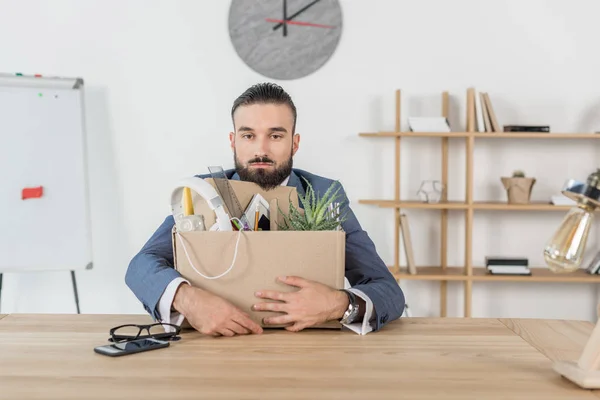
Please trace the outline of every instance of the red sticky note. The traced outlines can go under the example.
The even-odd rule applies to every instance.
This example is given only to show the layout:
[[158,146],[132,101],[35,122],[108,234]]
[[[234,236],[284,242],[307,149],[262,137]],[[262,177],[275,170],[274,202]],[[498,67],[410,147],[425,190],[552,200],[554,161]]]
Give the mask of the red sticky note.
[[22,200],[24,200],[34,198],[41,198],[43,194],[43,188],[44,187],[40,186],[39,187],[29,188],[24,188],[22,191]]

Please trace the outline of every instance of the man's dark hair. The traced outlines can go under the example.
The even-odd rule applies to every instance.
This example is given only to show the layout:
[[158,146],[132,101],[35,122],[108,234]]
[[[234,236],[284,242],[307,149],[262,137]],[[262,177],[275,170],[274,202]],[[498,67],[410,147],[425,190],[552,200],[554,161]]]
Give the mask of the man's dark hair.
[[231,112],[232,122],[235,110],[240,106],[256,104],[285,104],[289,106],[292,112],[293,118],[293,124],[292,133],[295,133],[297,114],[296,108],[289,94],[279,85],[272,83],[261,83],[251,86],[234,101]]

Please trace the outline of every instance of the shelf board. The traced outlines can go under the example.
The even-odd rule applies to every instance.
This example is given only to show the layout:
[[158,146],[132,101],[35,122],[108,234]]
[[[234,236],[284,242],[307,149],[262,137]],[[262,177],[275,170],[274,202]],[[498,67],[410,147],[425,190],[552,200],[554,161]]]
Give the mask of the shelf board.
[[[470,208],[467,203],[455,201],[434,203],[429,203],[414,201],[376,200],[378,199],[366,199],[359,200],[359,204],[374,205],[384,208],[423,209],[446,209],[465,210]],[[495,210],[518,211],[566,211],[574,207],[570,205],[554,205],[550,203],[540,202],[533,202],[526,204],[509,204],[505,202],[474,202],[471,207],[475,210]]]
[[549,139],[600,139],[600,134],[588,133],[547,133],[539,132],[541,133],[533,132],[487,132],[483,133],[475,132],[470,134],[476,138],[518,138]]
[[417,267],[417,275],[409,274],[406,268],[401,268],[400,272],[392,266],[388,266],[388,267],[396,279],[405,280],[419,280],[442,281],[463,281],[467,280],[467,276],[464,273],[464,267],[447,267],[444,271],[441,267],[425,266],[421,266]]
[[563,211],[571,209],[574,206],[568,205],[555,205],[550,203],[544,202],[531,202],[527,204],[509,204],[505,202],[474,202],[473,208],[477,210],[506,210],[529,211]]
[[600,275],[596,274],[595,275],[589,274],[584,270],[580,269],[571,273],[555,273],[544,267],[531,267],[532,275],[530,276],[500,276],[487,274],[486,267],[479,267],[477,268],[473,268],[473,281],[506,281],[529,282],[558,282],[581,283],[591,283],[600,282]]
[[364,200],[359,200],[359,204],[376,205],[383,208],[407,208],[430,209],[467,209],[466,203],[462,202],[449,202],[431,203],[427,203],[416,201],[405,201],[385,200],[368,199]]
[[463,137],[467,137],[471,134],[467,132],[389,132],[381,131],[383,132],[367,133],[359,133],[359,136],[366,137]]
[[563,133],[509,132],[398,132],[380,131],[382,132],[363,133],[359,133],[359,136],[366,137],[455,137],[464,138],[468,137],[481,138],[505,138],[538,139],[600,139],[600,134],[590,133]]
[[507,275],[489,275],[485,267],[473,267],[473,276],[466,276],[464,267],[447,267],[445,270],[440,267],[433,267],[429,266],[421,267],[417,267],[417,275],[409,274],[406,268],[402,268],[400,273],[392,266],[388,267],[396,279],[403,280],[453,281],[500,281],[523,282],[538,282],[575,283],[596,283],[600,282],[600,275],[592,275],[581,269],[571,273],[555,273],[544,267],[531,267],[532,276]]

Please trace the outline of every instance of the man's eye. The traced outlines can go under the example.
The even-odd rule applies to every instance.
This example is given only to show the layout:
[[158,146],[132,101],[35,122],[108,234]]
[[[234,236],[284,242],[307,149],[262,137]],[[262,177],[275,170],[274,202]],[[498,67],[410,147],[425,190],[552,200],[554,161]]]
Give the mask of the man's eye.
[[282,137],[282,135],[272,135],[272,138],[277,139],[281,139]]
[[248,139],[252,137],[252,135],[250,134],[245,134],[241,136],[243,137],[241,138]]

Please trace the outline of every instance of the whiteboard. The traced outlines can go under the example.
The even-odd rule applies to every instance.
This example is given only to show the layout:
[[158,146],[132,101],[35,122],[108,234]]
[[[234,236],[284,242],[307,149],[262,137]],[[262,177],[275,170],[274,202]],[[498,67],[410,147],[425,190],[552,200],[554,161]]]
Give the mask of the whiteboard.
[[[90,214],[86,160],[86,144],[83,101],[83,80],[79,78],[45,78],[0,74],[0,273],[39,270],[69,270],[88,269],[92,267]],[[34,189],[25,192],[25,200],[23,189]]]

